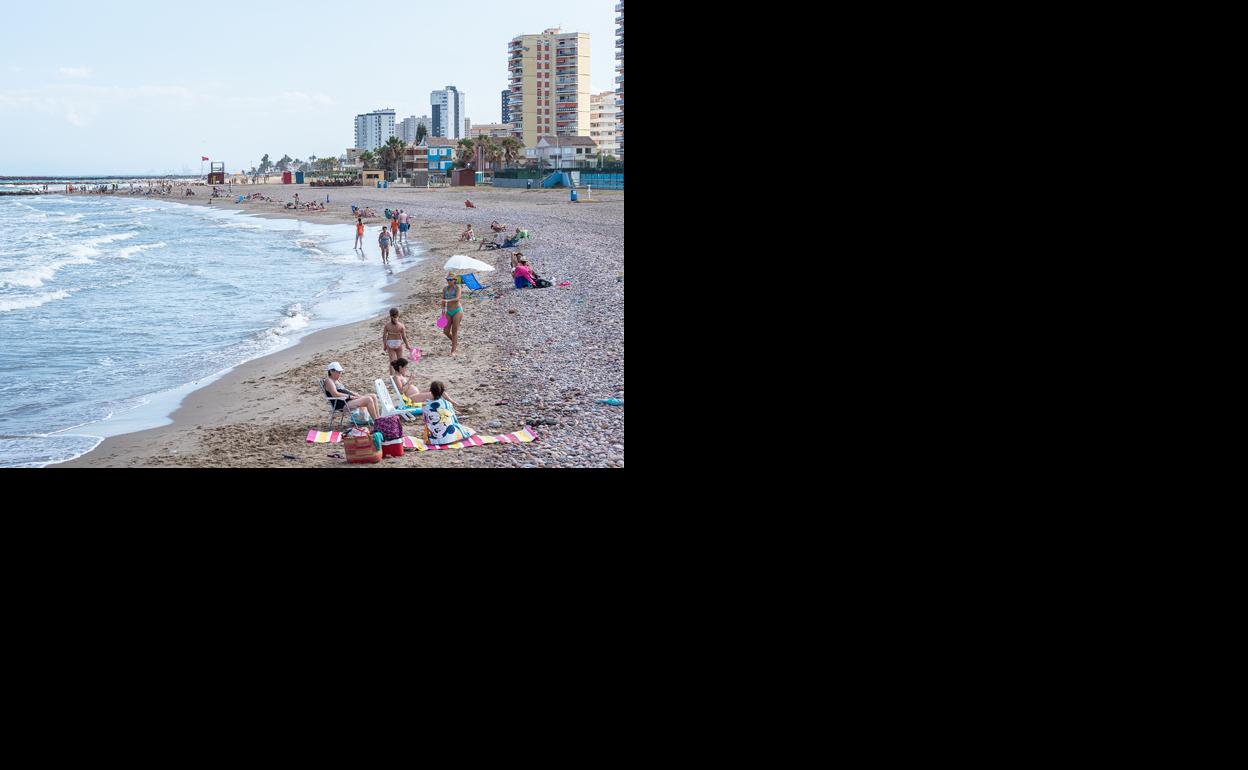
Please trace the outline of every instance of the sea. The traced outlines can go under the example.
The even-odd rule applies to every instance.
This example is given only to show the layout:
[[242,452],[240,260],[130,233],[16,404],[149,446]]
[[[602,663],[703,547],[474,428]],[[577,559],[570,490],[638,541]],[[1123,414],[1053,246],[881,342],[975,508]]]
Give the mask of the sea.
[[315,224],[292,219],[269,219],[141,195],[0,196],[0,467],[40,467],[81,456],[107,437],[164,425],[186,395],[225,376],[239,364],[291,346],[308,333],[385,314],[386,286],[423,259],[424,248],[415,242],[383,266],[372,226],[361,251],[354,250],[354,224]]

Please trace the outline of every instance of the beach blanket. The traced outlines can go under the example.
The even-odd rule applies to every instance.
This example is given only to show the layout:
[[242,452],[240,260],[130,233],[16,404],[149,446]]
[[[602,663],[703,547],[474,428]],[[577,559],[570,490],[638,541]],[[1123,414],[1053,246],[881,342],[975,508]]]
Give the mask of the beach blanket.
[[310,430],[305,443],[341,443],[342,438],[342,434],[336,431],[330,432]]
[[403,439],[405,449],[412,449],[416,451],[442,450],[459,449],[467,447],[498,443],[527,443],[537,440],[538,435],[534,433],[530,427],[527,426],[519,431],[513,433],[490,436],[473,435],[463,441],[441,445],[429,445],[420,439],[408,436]]
[[[486,436],[474,435],[463,441],[442,445],[429,445],[420,439],[409,436],[403,438],[403,448],[418,451],[459,449],[467,447],[499,443],[528,443],[537,440],[538,436],[529,426],[525,426],[521,431],[493,436]],[[338,432],[320,432],[313,430],[308,433],[307,443],[342,443],[342,434]]]

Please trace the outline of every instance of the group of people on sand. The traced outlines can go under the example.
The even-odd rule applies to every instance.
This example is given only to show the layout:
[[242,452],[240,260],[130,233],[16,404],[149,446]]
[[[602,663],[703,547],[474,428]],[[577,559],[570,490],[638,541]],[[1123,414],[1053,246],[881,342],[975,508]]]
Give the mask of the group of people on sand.
[[[397,392],[413,403],[423,402],[423,413],[426,430],[425,441],[430,444],[438,445],[454,443],[474,435],[475,431],[459,424],[456,414],[457,404],[447,396],[445,385],[435,379],[425,391],[418,387],[409,371],[411,362],[401,354],[405,348],[411,355],[417,352],[408,340],[405,326],[399,321],[399,309],[391,308],[382,335],[382,346],[389,360],[389,371]],[[331,362],[327,368],[327,376],[322,382],[323,389],[336,408],[348,411],[362,408],[366,410],[373,421],[382,415],[377,395],[356,393],[342,384],[343,368],[339,362]]]

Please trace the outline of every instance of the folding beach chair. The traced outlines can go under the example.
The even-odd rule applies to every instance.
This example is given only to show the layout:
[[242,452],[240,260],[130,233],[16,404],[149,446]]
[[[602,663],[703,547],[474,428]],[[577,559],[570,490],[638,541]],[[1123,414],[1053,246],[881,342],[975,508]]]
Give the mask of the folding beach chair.
[[[339,399],[332,398],[325,390],[323,377],[314,378],[315,385],[326,401],[329,409],[326,432],[333,430],[333,423],[336,415],[341,432],[343,420],[348,416],[344,405],[339,405]],[[372,421],[366,410],[361,407],[351,411],[350,418],[352,425],[362,427],[367,425]],[[364,416],[359,416],[362,411]]]
[[381,410],[382,416],[400,415],[403,420],[411,422],[416,420],[415,414],[419,411],[411,408],[396,409],[394,402],[391,398],[389,393],[382,379],[375,379],[375,390]]
[[475,296],[475,293],[489,287],[479,283],[475,274],[464,274],[459,276],[459,282],[467,288],[470,292],[470,296]]

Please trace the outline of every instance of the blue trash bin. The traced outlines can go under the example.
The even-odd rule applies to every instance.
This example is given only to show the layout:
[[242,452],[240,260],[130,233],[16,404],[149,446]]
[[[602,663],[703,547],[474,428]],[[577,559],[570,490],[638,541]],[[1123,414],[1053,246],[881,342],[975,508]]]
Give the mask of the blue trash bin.
[[386,189],[388,189],[388,180],[383,183],[383,187]]
[[577,191],[573,188],[570,192],[570,202],[577,202]]
[[377,184],[377,188],[380,189],[382,188],[382,184],[381,181],[379,181],[375,184]]

